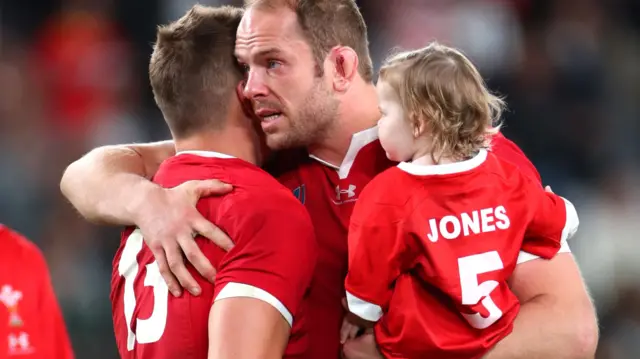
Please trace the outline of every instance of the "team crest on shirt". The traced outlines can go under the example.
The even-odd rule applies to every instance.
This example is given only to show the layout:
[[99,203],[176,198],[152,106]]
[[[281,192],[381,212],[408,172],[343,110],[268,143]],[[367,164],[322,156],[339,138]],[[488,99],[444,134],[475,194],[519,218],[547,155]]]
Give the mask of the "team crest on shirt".
[[[22,292],[12,287],[11,285],[5,284],[0,289],[0,302],[8,309],[9,317],[8,326],[15,329],[20,328],[24,325],[24,323],[18,311],[18,305],[23,296]],[[32,354],[35,350],[30,341],[29,334],[23,331],[8,334],[7,340],[8,356],[19,356]]]
[[306,188],[304,184],[303,185],[296,187],[293,191],[294,196],[303,204],[305,204],[306,196]]
[[8,325],[15,328],[23,326],[23,321],[18,311],[18,304],[22,297],[22,292],[13,288],[12,286],[8,285],[3,285],[0,291],[0,302],[2,302],[7,309],[9,313],[9,321]]

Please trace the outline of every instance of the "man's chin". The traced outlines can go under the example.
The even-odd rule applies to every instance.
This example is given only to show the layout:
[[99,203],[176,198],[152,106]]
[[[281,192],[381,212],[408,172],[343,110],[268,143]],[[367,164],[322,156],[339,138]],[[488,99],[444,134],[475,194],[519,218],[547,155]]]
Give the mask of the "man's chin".
[[270,150],[275,151],[286,149],[293,147],[294,146],[290,146],[287,140],[287,137],[280,133],[274,133],[270,134],[266,134],[266,145]]

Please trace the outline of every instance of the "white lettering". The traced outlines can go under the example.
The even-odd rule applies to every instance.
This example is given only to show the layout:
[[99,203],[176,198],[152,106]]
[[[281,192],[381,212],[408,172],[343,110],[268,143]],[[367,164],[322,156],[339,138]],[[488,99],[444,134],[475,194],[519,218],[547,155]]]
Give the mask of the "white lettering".
[[494,209],[492,208],[487,208],[480,210],[480,215],[482,223],[482,232],[490,232],[495,231],[495,227],[493,224],[494,218],[492,214],[493,214]]
[[[457,217],[450,215],[446,215],[440,222],[439,228],[442,236],[447,239],[455,239],[460,235],[461,227],[459,219]],[[453,229],[450,233],[447,227],[450,222],[453,227]]]
[[427,234],[429,240],[434,243],[437,242],[438,238],[438,232],[437,228],[436,219],[430,219],[429,222],[430,229],[430,233]]
[[507,215],[506,214],[506,209],[502,206],[498,206],[495,211],[495,217],[496,217],[498,221],[496,223],[497,228],[501,229],[502,230],[508,229],[510,225],[510,221]]
[[504,206],[501,205],[494,208],[487,208],[479,210],[475,210],[468,213],[465,212],[458,215],[446,215],[440,219],[432,218],[428,220],[429,230],[426,237],[433,243],[437,242],[440,236],[449,240],[459,238],[461,234],[465,237],[471,235],[496,231],[496,228],[500,230],[507,230],[510,226],[510,220]]
[[477,211],[474,211],[470,214],[474,217],[470,217],[468,213],[461,213],[462,224],[464,236],[468,236],[470,233],[470,231],[475,234],[480,233],[480,225],[479,216]]

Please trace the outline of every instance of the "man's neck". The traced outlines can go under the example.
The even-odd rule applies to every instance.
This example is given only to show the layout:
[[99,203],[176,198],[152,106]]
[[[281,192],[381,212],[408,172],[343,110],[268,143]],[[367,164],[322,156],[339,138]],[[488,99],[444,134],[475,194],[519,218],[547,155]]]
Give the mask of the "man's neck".
[[254,144],[254,139],[250,138],[246,131],[241,128],[229,126],[230,127],[220,130],[208,130],[199,132],[198,134],[184,139],[175,139],[176,152],[191,151],[208,151],[221,153],[238,158],[257,165],[260,163],[260,159],[258,150]]
[[353,135],[359,132],[375,127],[380,117],[378,108],[375,87],[371,84],[366,84],[360,91],[350,94],[351,98],[344,99],[343,104],[339,111],[340,116],[332,128],[328,132],[325,138],[315,144],[308,146],[309,153],[322,160],[337,167],[341,165],[349,149]]

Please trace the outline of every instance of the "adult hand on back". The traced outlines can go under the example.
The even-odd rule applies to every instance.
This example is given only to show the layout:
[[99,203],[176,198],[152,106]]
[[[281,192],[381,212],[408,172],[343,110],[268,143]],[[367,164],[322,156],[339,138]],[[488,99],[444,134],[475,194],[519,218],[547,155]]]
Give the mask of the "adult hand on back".
[[149,194],[141,205],[135,222],[142,232],[145,242],[152,252],[157,262],[159,270],[171,293],[176,296],[181,295],[183,287],[195,296],[201,294],[201,289],[186,267],[184,260],[185,257],[203,277],[212,282],[214,281],[216,272],[213,266],[200,250],[194,239],[197,234],[212,240],[216,245],[227,251],[233,247],[233,241],[220,229],[203,217],[196,208],[196,204],[201,197],[216,195],[224,195],[232,190],[232,186],[216,180],[205,180],[201,181],[189,181],[170,189],[159,189]]

